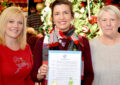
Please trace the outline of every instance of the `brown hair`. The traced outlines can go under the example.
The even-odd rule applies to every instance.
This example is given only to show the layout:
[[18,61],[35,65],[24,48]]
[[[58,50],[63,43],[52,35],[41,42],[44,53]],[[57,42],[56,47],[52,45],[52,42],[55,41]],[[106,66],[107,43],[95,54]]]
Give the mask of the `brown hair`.
[[70,8],[71,13],[74,18],[74,14],[72,8],[72,3],[67,0],[55,0],[51,6],[52,10],[52,18],[53,16],[53,12],[54,8],[56,5],[60,5],[64,4],[69,6]]
[[[52,13],[52,17],[53,19],[53,14],[54,8],[56,5],[60,5],[65,4],[63,5],[68,5],[70,9],[72,17],[74,18],[74,14],[72,6],[72,3],[70,1],[66,0],[55,0],[51,5]],[[52,25],[54,28],[54,24],[52,20]]]

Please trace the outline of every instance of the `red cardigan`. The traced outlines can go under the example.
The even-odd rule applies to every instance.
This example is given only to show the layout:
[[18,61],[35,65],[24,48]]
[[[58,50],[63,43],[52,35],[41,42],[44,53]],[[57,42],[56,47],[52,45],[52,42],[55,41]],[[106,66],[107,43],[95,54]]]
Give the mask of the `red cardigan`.
[[[93,79],[94,77],[92,65],[91,58],[90,48],[89,43],[87,39],[83,37],[84,51],[83,50],[82,54],[84,57],[84,76],[82,82],[82,84],[80,85],[92,85]],[[32,79],[35,81],[40,81],[38,80],[37,79],[37,75],[38,69],[42,64],[42,48],[44,37],[41,37],[43,38],[38,39],[35,46],[33,51],[34,59],[34,64],[32,74]]]

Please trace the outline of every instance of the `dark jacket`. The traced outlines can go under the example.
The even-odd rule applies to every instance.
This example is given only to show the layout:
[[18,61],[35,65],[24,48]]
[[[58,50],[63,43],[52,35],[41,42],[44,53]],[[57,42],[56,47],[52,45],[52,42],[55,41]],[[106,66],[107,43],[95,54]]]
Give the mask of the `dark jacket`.
[[[83,50],[82,54],[84,57],[84,76],[82,82],[82,84],[80,85],[92,85],[93,79],[94,77],[92,65],[91,58],[90,48],[88,40],[86,38],[82,37],[83,42],[84,46],[84,50]],[[33,55],[34,53],[34,65],[32,75],[32,77],[34,81],[39,81],[37,79],[37,75],[38,69],[42,64],[42,48],[44,37],[43,37],[39,39],[38,39],[34,48]]]

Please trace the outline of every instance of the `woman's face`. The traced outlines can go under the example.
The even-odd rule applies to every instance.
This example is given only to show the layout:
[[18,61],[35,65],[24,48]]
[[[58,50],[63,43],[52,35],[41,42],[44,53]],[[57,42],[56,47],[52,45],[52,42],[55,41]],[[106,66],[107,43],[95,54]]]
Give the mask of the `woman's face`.
[[5,36],[8,40],[8,38],[17,39],[20,34],[21,33],[23,29],[24,23],[23,17],[20,15],[14,15],[16,16],[12,16],[8,21],[6,25]]
[[103,34],[108,36],[115,35],[118,33],[118,27],[120,26],[120,22],[118,18],[116,18],[118,17],[107,12],[104,12],[101,17],[99,21],[98,20],[98,24],[101,29]]
[[68,30],[70,26],[70,24],[73,18],[71,12],[69,5],[62,4],[60,5],[56,5],[53,9],[53,21],[57,29],[62,30],[60,31],[64,31],[63,32]]

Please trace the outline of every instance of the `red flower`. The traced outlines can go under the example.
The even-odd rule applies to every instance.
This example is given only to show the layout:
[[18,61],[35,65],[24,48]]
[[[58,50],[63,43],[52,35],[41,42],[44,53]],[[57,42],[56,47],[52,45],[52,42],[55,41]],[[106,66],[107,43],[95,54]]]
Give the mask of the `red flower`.
[[97,22],[97,17],[93,15],[92,15],[89,20],[88,20],[90,24],[93,24]]

